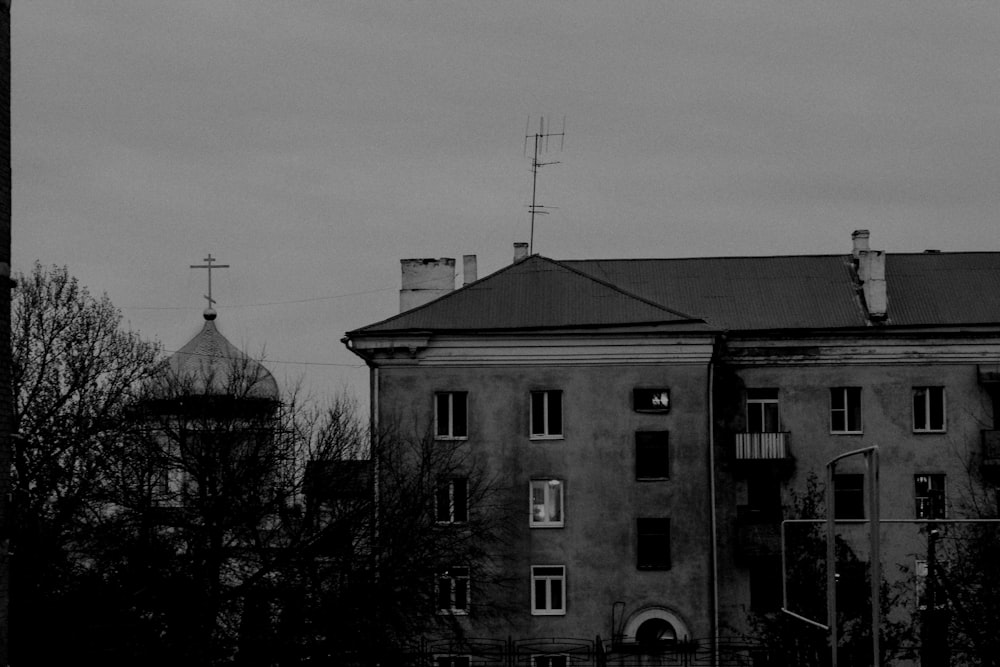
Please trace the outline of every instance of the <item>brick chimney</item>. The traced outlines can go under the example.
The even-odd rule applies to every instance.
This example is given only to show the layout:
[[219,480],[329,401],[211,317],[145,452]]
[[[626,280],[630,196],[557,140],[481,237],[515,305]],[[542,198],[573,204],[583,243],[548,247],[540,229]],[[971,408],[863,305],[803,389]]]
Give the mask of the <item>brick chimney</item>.
[[463,255],[463,286],[471,283],[477,281],[477,256],[473,254],[474,255]]
[[869,230],[857,230],[852,233],[853,250],[852,253],[855,260],[858,260],[860,252],[869,250],[869,239],[870,235]]
[[858,230],[852,233],[853,249],[852,253],[857,270],[858,279],[861,285],[863,301],[871,321],[883,321],[887,316],[887,291],[885,275],[886,259],[885,252],[880,250],[870,250],[869,245],[869,230]]
[[455,259],[451,258],[430,259],[401,259],[401,270],[400,311],[401,313],[429,302],[454,290],[455,282]]
[[516,242],[513,244],[514,248],[514,257],[513,262],[516,263],[522,261],[528,257],[529,244],[524,242]]

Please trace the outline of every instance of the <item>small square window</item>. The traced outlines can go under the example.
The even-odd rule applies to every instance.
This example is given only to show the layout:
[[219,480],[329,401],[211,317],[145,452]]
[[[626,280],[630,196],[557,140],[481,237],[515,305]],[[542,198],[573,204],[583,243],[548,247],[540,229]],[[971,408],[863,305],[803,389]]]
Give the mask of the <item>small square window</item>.
[[565,567],[560,565],[531,566],[531,615],[566,615],[566,580]]
[[440,523],[462,523],[468,521],[468,482],[466,478],[453,478],[440,481],[436,490],[435,503],[435,520]]
[[665,388],[635,388],[633,391],[633,408],[636,412],[659,413],[665,413],[669,411],[670,407],[670,397],[669,390]]
[[863,474],[835,474],[833,478],[834,488],[834,513],[836,519],[865,519],[864,498],[865,487]]
[[946,431],[945,406],[945,396],[944,387],[913,387],[913,431],[918,432],[942,432]]
[[847,434],[862,433],[861,398],[861,387],[836,387],[830,389],[831,401],[831,432]]
[[668,431],[641,431],[635,433],[635,467],[637,480],[660,480],[669,478],[669,458]]
[[453,567],[437,576],[437,605],[438,613],[463,615],[469,613],[469,567]]
[[778,390],[769,388],[762,389],[747,389],[747,433],[775,433],[780,432]]
[[563,482],[557,479],[547,479],[543,480],[530,480],[530,490],[531,518],[530,523],[531,527],[562,527],[564,523],[563,505],[564,501]]
[[638,569],[657,570],[667,570],[671,568],[670,538],[670,518],[637,518],[637,565]]
[[557,390],[546,390],[544,391],[532,391],[530,395],[531,399],[530,404],[531,438],[539,439],[550,438],[561,438],[563,433],[562,414],[562,392]]
[[468,435],[467,412],[467,392],[437,392],[435,396],[435,439],[465,439]]
[[918,474],[914,476],[915,486],[916,519],[942,519],[946,517],[945,496],[945,474]]

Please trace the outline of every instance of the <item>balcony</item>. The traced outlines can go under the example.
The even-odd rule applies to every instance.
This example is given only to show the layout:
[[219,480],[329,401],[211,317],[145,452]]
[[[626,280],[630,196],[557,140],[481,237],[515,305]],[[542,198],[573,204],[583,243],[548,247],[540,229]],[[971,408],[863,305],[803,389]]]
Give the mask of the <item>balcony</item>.
[[734,461],[738,469],[749,471],[756,470],[772,470],[790,472],[794,463],[789,451],[789,432],[771,432],[769,433],[736,433],[734,445]]
[[983,467],[991,471],[1000,472],[1000,430],[982,430],[982,463]]

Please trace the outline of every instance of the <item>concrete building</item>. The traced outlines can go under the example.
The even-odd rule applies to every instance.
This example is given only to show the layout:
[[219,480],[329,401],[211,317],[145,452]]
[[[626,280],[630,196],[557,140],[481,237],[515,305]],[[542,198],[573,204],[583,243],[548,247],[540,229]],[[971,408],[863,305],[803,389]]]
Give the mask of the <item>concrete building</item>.
[[[490,470],[515,512],[504,556],[514,584],[501,591],[477,591],[475,569],[460,568],[459,599],[440,611],[456,615],[467,637],[601,638],[597,652],[643,654],[689,639],[710,650],[723,637],[748,634],[747,613],[781,607],[779,520],[806,491],[811,474],[823,479],[827,460],[875,444],[881,449],[881,516],[911,520],[963,515],[969,487],[984,490],[982,473],[1000,465],[997,432],[1000,355],[1000,252],[890,254],[869,248],[867,230],[852,236],[851,252],[838,255],[558,261],[518,251],[512,265],[454,290],[454,260],[403,260],[402,314],[348,333],[344,342],[370,366],[374,420],[402,417],[442,440],[462,440],[470,458]],[[881,563],[898,578],[900,564],[918,572],[926,540],[920,523],[884,526]],[[837,514],[844,519],[868,517],[860,459],[838,464],[835,491]],[[525,656],[541,665],[573,653],[571,643]],[[862,526],[845,526],[841,532],[868,559],[858,540]],[[475,276],[475,260],[467,256],[463,266]],[[509,611],[490,615],[492,605]]]

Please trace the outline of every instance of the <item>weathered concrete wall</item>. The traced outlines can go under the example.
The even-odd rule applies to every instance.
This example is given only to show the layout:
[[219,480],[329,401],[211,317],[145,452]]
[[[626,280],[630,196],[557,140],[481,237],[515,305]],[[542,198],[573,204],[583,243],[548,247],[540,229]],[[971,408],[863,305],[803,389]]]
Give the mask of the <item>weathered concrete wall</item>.
[[[671,366],[626,365],[468,368],[382,368],[380,378],[382,419],[396,418],[418,430],[432,428],[434,391],[468,391],[469,400],[469,453],[485,461],[502,485],[516,516],[507,555],[515,580],[501,606],[515,611],[493,627],[471,631],[528,637],[610,637],[613,604],[624,601],[624,617],[650,606],[666,607],[683,619],[693,637],[711,636],[710,502],[707,421],[707,366],[692,364]],[[636,521],[637,517],[670,517],[672,569],[664,571],[644,571],[636,568]],[[532,616],[530,606],[530,565],[566,565],[567,581],[567,608],[565,616]],[[529,479],[548,477],[565,480],[565,525],[561,528],[529,528]],[[635,481],[635,431],[669,430],[670,479],[662,481]],[[529,436],[529,391],[555,388],[563,392],[563,439],[533,441]],[[668,414],[638,413],[632,409],[632,392],[635,387],[669,387],[673,404]],[[475,604],[499,602],[475,600],[471,623],[476,624]]]

